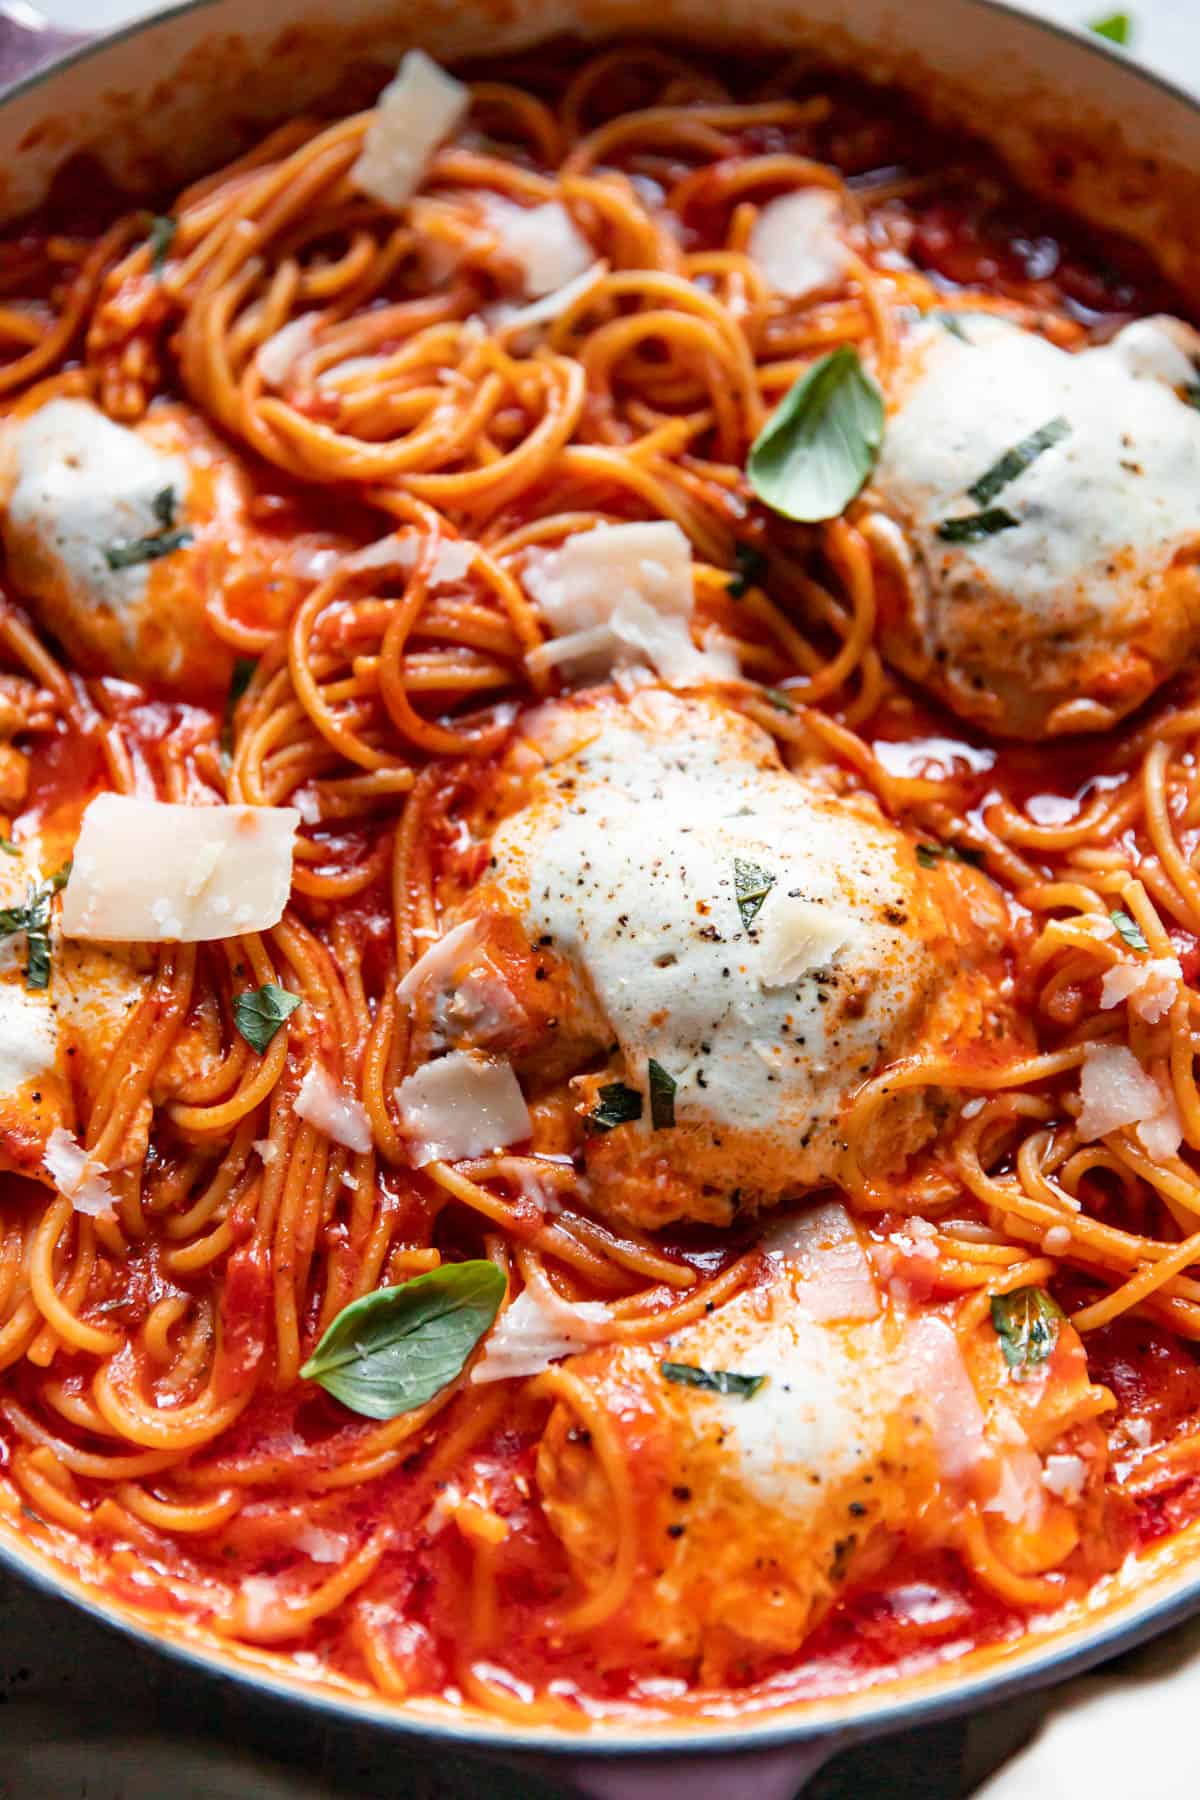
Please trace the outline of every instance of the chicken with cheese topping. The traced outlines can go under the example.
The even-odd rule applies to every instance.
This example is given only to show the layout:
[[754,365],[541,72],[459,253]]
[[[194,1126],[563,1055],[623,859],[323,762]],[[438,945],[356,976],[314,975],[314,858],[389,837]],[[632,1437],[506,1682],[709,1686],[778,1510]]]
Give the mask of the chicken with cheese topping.
[[[570,1076],[594,1202],[603,1210],[651,1228],[678,1217],[725,1223],[737,1212],[837,1179],[848,1151],[843,1123],[856,1091],[885,1064],[925,1047],[966,1050],[1008,1028],[993,965],[1005,916],[990,882],[963,865],[921,866],[912,840],[885,820],[874,802],[786,770],[771,739],[728,705],[645,689],[626,705],[601,696],[546,708],[532,719],[509,760],[487,875],[462,906],[455,944],[430,953],[407,987],[424,1054],[476,1044],[511,1057],[533,1088]],[[948,1104],[936,1089],[912,1089],[885,1105],[855,1154],[873,1173],[897,1169],[935,1134]]]
[[[953,1550],[973,1520],[1024,1573],[1054,1569],[1089,1553],[1081,1544],[1103,1485],[1104,1439],[1094,1420],[1113,1405],[1111,1394],[1090,1382],[1078,1335],[1062,1321],[1051,1354],[1014,1380],[990,1320],[971,1328],[953,1305],[915,1309],[878,1289],[860,1233],[840,1205],[827,1205],[778,1226],[764,1239],[761,1278],[715,1311],[663,1342],[588,1350],[568,1365],[603,1411],[632,1483],[633,1527],[623,1526],[606,1467],[566,1400],[556,1403],[537,1460],[540,1495],[585,1597],[613,1579],[621,1529],[637,1533],[637,1565],[609,1644],[612,1657],[652,1650],[668,1664],[697,1670],[701,1682],[719,1682],[765,1658],[796,1650],[837,1596],[882,1569],[901,1545]],[[1066,1460],[1081,1471],[1069,1489],[1056,1476]]]
[[1031,739],[1107,728],[1149,697],[1200,646],[1200,414],[1191,402],[1200,337],[1174,319],[1147,319],[1126,327],[1107,345],[1072,354],[1001,317],[956,313],[953,326],[927,321],[903,343],[879,461],[861,507],[878,574],[881,648],[898,669],[928,688],[962,718],[1003,736]]

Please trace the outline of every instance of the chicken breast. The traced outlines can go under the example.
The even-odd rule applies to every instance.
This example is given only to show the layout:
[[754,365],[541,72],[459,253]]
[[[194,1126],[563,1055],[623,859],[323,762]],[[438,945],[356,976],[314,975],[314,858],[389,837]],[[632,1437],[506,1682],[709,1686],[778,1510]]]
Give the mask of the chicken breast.
[[12,586],[83,671],[155,684],[173,693],[200,699],[225,697],[235,654],[213,631],[207,612],[209,600],[221,593],[236,612],[247,603],[256,620],[280,622],[299,590],[286,565],[305,551],[307,538],[291,546],[256,527],[252,516],[253,486],[235,455],[185,406],[158,406],[134,428],[116,424],[88,400],[58,396],[7,422],[0,447],[3,485],[2,531]]
[[[725,1223],[740,1206],[763,1205],[837,1178],[847,1150],[841,1124],[854,1094],[878,1068],[927,1044],[947,1048],[996,1035],[1005,1014],[991,966],[1004,916],[992,884],[961,864],[920,865],[912,842],[865,796],[845,796],[786,771],[770,738],[728,705],[645,689],[626,705],[603,697],[548,707],[533,717],[510,762],[488,870],[454,922],[475,921],[475,936],[459,934],[453,955],[428,957],[429,985],[416,1001],[423,1053],[467,1044],[504,1052],[534,1086],[571,1076],[594,1201],[600,1208],[650,1228],[679,1216]],[[946,1102],[920,1088],[898,1094],[854,1153],[872,1169],[896,1168],[934,1132]]]
[[[963,1327],[953,1305],[922,1308],[893,1300],[877,1286],[855,1226],[840,1206],[827,1205],[766,1237],[761,1281],[665,1342],[598,1349],[573,1358],[569,1366],[602,1405],[632,1482],[638,1565],[620,1616],[606,1628],[608,1655],[656,1650],[667,1664],[696,1669],[702,1682],[744,1678],[757,1659],[795,1651],[839,1594],[883,1568],[902,1539],[920,1549],[957,1549],[968,1510],[981,1520],[1011,1566],[1030,1572],[1059,1566],[1074,1554],[1103,1479],[1104,1442],[1092,1420],[1113,1401],[1089,1381],[1080,1340],[1064,1321],[1051,1355],[1019,1381],[1008,1368],[991,1322]],[[605,1584],[617,1556],[621,1508],[592,1444],[567,1402],[558,1401],[543,1439],[538,1465],[539,1496],[586,1595]],[[1067,1461],[1082,1472],[1071,1486],[1059,1478]]]
[[1029,739],[1106,728],[1141,703],[1194,654],[1200,639],[1200,414],[1192,402],[1200,337],[1175,319],[1150,319],[1128,326],[1108,345],[1071,355],[1001,317],[955,314],[952,327],[931,320],[913,332],[902,347],[880,459],[862,505],[880,587],[880,647],[897,668],[929,689],[960,716],[996,734]]

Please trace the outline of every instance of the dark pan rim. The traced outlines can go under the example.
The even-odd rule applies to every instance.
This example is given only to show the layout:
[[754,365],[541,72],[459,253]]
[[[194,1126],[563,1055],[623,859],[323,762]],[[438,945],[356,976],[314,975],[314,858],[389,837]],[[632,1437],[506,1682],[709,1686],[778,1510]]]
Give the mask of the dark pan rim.
[[[139,1623],[80,1583],[27,1558],[0,1534],[0,1566],[39,1593],[69,1604],[103,1627],[155,1651],[182,1668],[301,1709],[316,1719],[342,1726],[359,1723],[395,1737],[438,1742],[477,1755],[524,1755],[556,1762],[611,1762],[634,1758],[663,1761],[734,1752],[825,1750],[831,1755],[844,1745],[949,1719],[980,1704],[992,1705],[1042,1687],[1055,1685],[1143,1643],[1200,1612],[1200,1548],[1195,1552],[1195,1569],[1155,1599],[1114,1604],[1114,1617],[1091,1628],[1080,1626],[1066,1643],[1016,1653],[1003,1669],[984,1670],[956,1683],[950,1673],[938,1690],[911,1698],[850,1697],[843,1715],[810,1720],[787,1716],[787,1702],[779,1713],[726,1723],[687,1718],[668,1731],[641,1734],[599,1726],[572,1736],[559,1729],[540,1732],[496,1722],[420,1717],[393,1705],[358,1699],[253,1668]],[[1034,35],[1055,38],[1119,71],[1121,80],[1154,90],[1200,116],[1200,96],[1158,72],[1141,66],[1100,35],[1032,16],[1012,0],[957,0],[961,4],[1011,19]],[[0,107],[52,82],[58,75],[161,23],[221,5],[224,0],[178,0],[148,16],[86,37],[0,91]],[[822,1707],[839,1705],[837,1699],[811,1703]]]

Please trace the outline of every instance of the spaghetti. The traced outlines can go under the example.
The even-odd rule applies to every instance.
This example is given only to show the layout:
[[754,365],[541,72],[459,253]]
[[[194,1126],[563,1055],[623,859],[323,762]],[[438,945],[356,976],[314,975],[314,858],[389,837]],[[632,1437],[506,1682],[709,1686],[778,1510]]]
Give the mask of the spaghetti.
[[[117,652],[67,615],[55,641],[13,554],[1,623],[0,788],[5,840],[72,846],[83,806],[98,793],[299,810],[289,906],[275,926],[217,940],[129,947],[119,1024],[68,1083],[79,1143],[112,1199],[89,1213],[20,1149],[30,1119],[3,1113],[0,1218],[0,1507],[9,1524],[98,1589],[326,1680],[399,1700],[437,1693],[506,1717],[579,1727],[598,1711],[681,1712],[862,1686],[947,1645],[1005,1642],[1200,1506],[1200,1092],[1196,1086],[1200,704],[1187,669],[1128,722],[1048,748],[993,741],[950,720],[884,661],[868,492],[827,522],[792,523],[755,503],[746,454],[776,406],[821,355],[851,345],[886,394],[915,316],[994,314],[1073,352],[1159,303],[1157,280],[1119,244],[1099,250],[1010,188],[972,147],[937,139],[895,100],[802,70],[716,69],[660,48],[620,48],[472,78],[468,119],[431,154],[415,197],[390,210],[352,179],[373,115],[292,122],[178,196],[153,227],[139,210],[81,228],[65,195],[0,249],[0,387],[14,422],[80,400],[206,470],[190,575],[154,561],[147,594],[202,615],[206,671],[157,679],[146,637]],[[491,827],[521,803],[520,732],[563,685],[526,569],[590,529],[669,520],[691,545],[694,645],[724,645],[739,673],[711,684],[797,774],[864,797],[932,858],[978,864],[1005,922],[993,978],[1009,1024],[988,1044],[924,1043],[869,1070],[846,1111],[839,1189],[876,1276],[953,1328],[986,1411],[995,1306],[1027,1290],[1052,1295],[1070,1365],[1040,1412],[1014,1383],[1031,1443],[1071,1462],[1030,1545],[1007,1514],[958,1493],[940,1539],[893,1512],[881,1523],[889,1553],[792,1597],[795,1628],[652,1633],[637,1611],[661,1572],[671,1493],[686,1491],[646,1386],[668,1338],[757,1303],[765,1266],[754,1221],[651,1229],[595,1203],[574,1065],[526,1086],[531,1132],[522,1143],[416,1163],[398,1089],[428,1059],[430,1017],[398,990],[484,878]],[[299,1373],[348,1304],[463,1261],[488,1259],[506,1278],[505,1317],[528,1294],[578,1354],[488,1385],[460,1376],[397,1417],[368,1420]],[[776,292],[751,248],[765,207],[783,195],[817,192],[836,205],[843,266],[811,296]],[[547,316],[531,320],[499,204],[562,208],[592,255]],[[1090,1135],[1081,1126],[1081,1073],[1097,1049],[1128,1051],[1176,1132],[1156,1141],[1131,1117]],[[899,1176],[864,1156],[896,1095],[940,1096],[945,1127]],[[298,1102],[314,1058],[365,1122],[364,1149]],[[238,1001],[275,986],[300,1003],[260,1050],[237,1026]],[[1103,1004],[1114,972],[1173,966],[1159,1005]],[[99,980],[61,940],[62,979]]]

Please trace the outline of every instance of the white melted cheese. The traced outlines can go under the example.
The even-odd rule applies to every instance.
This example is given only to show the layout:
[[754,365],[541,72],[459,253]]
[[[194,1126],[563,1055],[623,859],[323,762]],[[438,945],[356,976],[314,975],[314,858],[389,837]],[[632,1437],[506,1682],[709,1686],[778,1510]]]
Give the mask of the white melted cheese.
[[[1168,322],[1143,321],[1101,348],[1070,354],[1004,319],[964,314],[961,337],[932,322],[913,335],[904,352],[899,399],[890,415],[871,489],[888,514],[904,523],[913,551],[948,582],[978,574],[996,591],[1017,597],[1030,617],[1060,624],[1119,607],[1137,586],[1162,574],[1181,547],[1200,538],[1200,414],[1175,391],[1197,377]],[[966,491],[1007,452],[1059,416],[1069,422],[1070,433],[1037,456],[986,504],[1007,509],[1020,524],[969,544],[949,545],[935,536],[938,522],[979,510]]]
[[28,988],[19,969],[10,967],[0,978],[0,1096],[14,1095],[27,1084],[44,1077],[54,1069],[57,1049],[57,1031],[47,992]]
[[748,246],[749,253],[774,291],[795,300],[837,288],[845,278],[850,259],[841,231],[843,223],[841,203],[836,193],[824,188],[812,188],[780,196],[762,208],[753,224]]
[[599,527],[569,537],[559,550],[531,553],[526,562],[524,581],[556,637],[527,656],[528,665],[535,671],[558,667],[571,674],[593,676],[630,665],[653,668],[664,681],[677,685],[732,678],[737,672],[736,658],[725,648],[696,649],[690,627],[694,603],[690,545],[684,533],[673,523],[661,521]]
[[[884,1057],[903,1052],[910,1029],[942,971],[906,926],[910,896],[899,867],[909,848],[899,833],[854,803],[831,795],[784,770],[768,737],[721,705],[647,691],[626,707],[603,712],[604,729],[536,780],[533,802],[503,823],[493,838],[493,880],[520,914],[531,940],[546,942],[575,968],[583,991],[595,997],[626,1060],[630,1078],[644,1084],[648,1059],[653,1058],[675,1079],[677,1124],[755,1133],[785,1184],[810,1182],[828,1173],[834,1121],[844,1101]],[[800,958],[783,984],[770,930],[772,914],[799,903],[828,914],[837,926],[815,959]],[[752,925],[743,926],[737,899],[735,859],[768,871],[775,879]]]
[[63,901],[61,927],[68,937],[104,941],[211,941],[269,928],[280,920],[290,892],[293,850],[300,815],[292,808],[225,805],[187,806],[104,793],[92,800],[85,812]]
[[79,605],[104,608],[118,618],[130,643],[134,640],[152,563],[144,562],[113,570],[105,557],[106,548],[162,534],[164,521],[154,510],[155,497],[173,490],[175,524],[185,525],[190,476],[186,461],[156,449],[135,432],[113,422],[91,402],[60,397],[7,427],[5,448],[12,483],[4,529],[34,543]]
[[411,50],[404,56],[395,79],[382,91],[364,137],[362,150],[350,173],[351,184],[389,208],[398,209],[405,205],[421,183],[430,158],[441,143],[453,133],[469,109],[470,90],[449,75],[421,50]]

